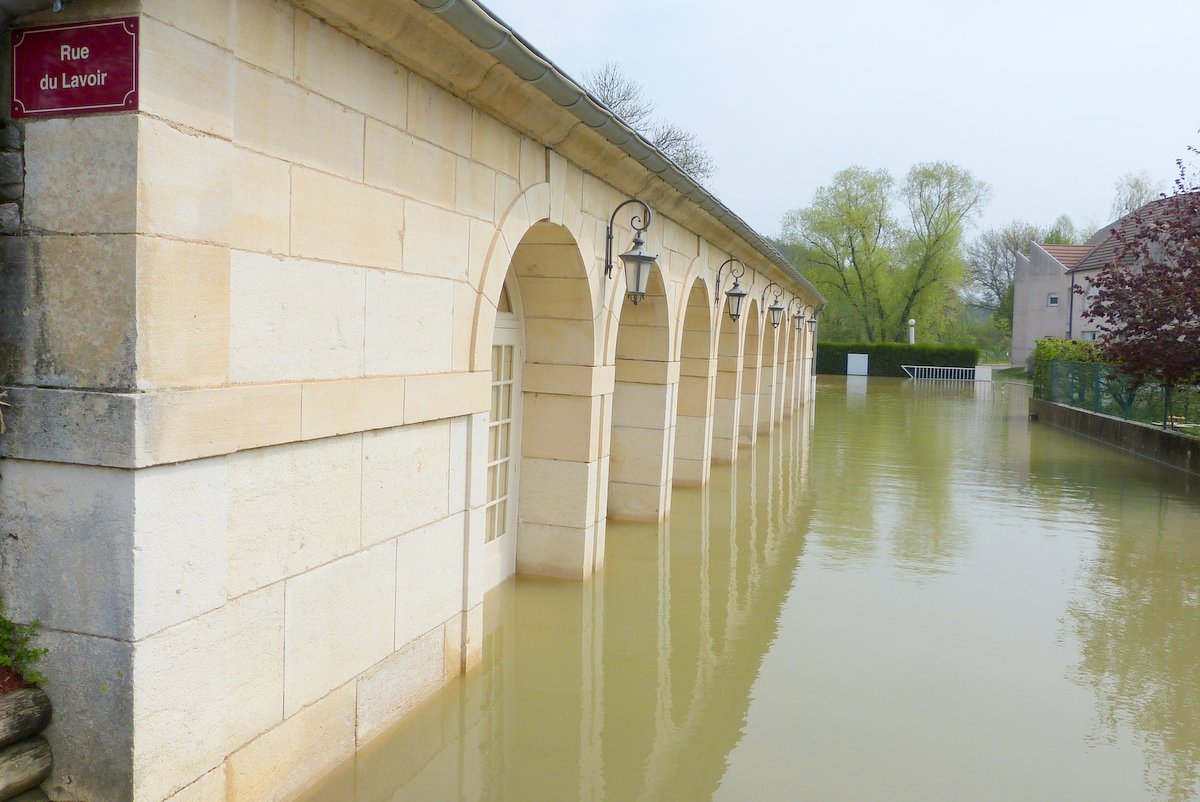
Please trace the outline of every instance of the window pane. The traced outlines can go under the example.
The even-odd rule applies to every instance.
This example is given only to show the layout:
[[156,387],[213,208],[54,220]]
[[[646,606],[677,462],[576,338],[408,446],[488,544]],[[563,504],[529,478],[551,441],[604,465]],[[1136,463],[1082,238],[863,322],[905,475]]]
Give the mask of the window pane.
[[494,497],[498,499],[506,496],[508,492],[508,484],[509,464],[507,461],[499,464],[492,469],[497,470],[497,476],[496,493]]
[[506,500],[496,505],[497,515],[497,523],[496,525],[498,534],[506,534],[508,531],[508,501]]
[[496,505],[486,509],[486,531],[485,540],[491,542],[497,535],[497,528],[498,522]]
[[488,437],[489,441],[488,458],[488,462],[493,462],[498,458],[499,450],[501,425],[492,424],[489,428]]
[[513,346],[504,346],[502,375],[505,380],[511,380],[513,377],[513,364],[514,350]]
[[493,456],[490,461],[503,457],[508,457],[512,454],[509,443],[511,424],[505,423],[496,425],[497,435],[497,449],[496,456]]
[[493,501],[498,497],[495,491],[496,487],[496,478],[498,469],[504,467],[503,464],[499,466],[490,466],[487,470],[487,475],[488,501]]
[[503,420],[511,417],[511,405],[512,385],[500,385],[495,388],[500,391],[498,415],[497,420]]
[[490,420],[495,421],[501,419],[501,407],[502,385],[493,385],[491,388],[491,397]]

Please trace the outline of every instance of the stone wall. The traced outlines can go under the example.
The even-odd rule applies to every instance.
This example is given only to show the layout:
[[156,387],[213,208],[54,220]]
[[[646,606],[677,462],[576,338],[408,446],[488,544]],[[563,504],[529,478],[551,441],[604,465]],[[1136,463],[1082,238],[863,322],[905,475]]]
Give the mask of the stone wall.
[[[582,579],[603,565],[604,524],[610,512],[663,518],[679,453],[685,481],[702,482],[716,442],[734,460],[740,418],[747,443],[796,406],[811,393],[811,358],[794,364],[790,386],[776,362],[721,366],[770,419],[732,409],[714,419],[718,320],[725,318],[713,273],[731,255],[664,214],[655,217],[647,243],[659,256],[654,292],[632,313],[620,278],[603,278],[604,224],[625,194],[532,138],[284,0],[76,0],[52,21],[141,13],[141,109],[136,113],[25,121],[25,214],[6,252],[0,367],[13,402],[0,468],[0,574],[15,618],[43,620],[55,721],[47,732],[57,759],[49,793],[59,800],[277,800],[339,762],[428,693],[481,659],[482,564],[491,338],[502,287],[519,297],[524,325],[526,429],[522,444],[518,570]],[[811,347],[786,326],[774,331],[756,311],[722,338],[722,349],[739,350],[748,328],[776,354],[808,354]],[[767,260],[746,256],[751,293],[782,277]],[[686,357],[690,421],[677,435],[677,396]]]
[[1129,452],[1200,476],[1200,439],[1174,431],[1039,399],[1030,398],[1029,405],[1030,415],[1036,415],[1038,420],[1117,447]]

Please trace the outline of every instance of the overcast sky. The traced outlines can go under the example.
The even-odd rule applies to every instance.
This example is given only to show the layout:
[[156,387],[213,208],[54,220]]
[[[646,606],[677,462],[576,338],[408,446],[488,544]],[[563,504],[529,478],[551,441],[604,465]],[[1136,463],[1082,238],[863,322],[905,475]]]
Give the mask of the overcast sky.
[[1062,213],[1092,227],[1108,223],[1114,182],[1123,173],[1147,170],[1167,187],[1188,144],[1200,146],[1200,65],[1195,50],[1200,22],[1200,0],[835,0],[821,3],[790,0],[744,0],[738,3],[697,0],[483,0],[484,4],[576,80],[609,58],[642,83],[663,116],[701,135],[719,167],[708,188],[762,234],[776,235],[785,211],[809,204],[817,188],[849,164],[888,169],[899,180],[915,162],[945,159],[966,167],[994,190],[977,226],[999,226],[1016,217],[1044,225]]

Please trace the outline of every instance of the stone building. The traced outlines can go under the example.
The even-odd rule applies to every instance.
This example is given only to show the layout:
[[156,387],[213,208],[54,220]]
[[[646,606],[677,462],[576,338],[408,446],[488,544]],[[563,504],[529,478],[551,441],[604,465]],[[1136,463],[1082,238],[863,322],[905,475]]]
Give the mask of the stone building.
[[[282,799],[388,726],[422,697],[480,660],[483,593],[513,571],[583,580],[603,565],[607,518],[663,520],[674,483],[705,484],[712,462],[730,462],[811,397],[815,316],[824,299],[765,240],[483,8],[467,0],[68,0],[59,14],[39,0],[2,0],[10,28],[132,16],[140,42],[136,111],[13,118],[7,126],[0,379],[8,389],[7,432],[0,440],[0,579],[10,617],[43,622],[56,768],[46,787],[53,799],[157,801]],[[628,302],[621,267],[605,278],[606,229],[614,219],[614,253],[631,242],[630,197],[652,207],[646,248],[657,255],[644,300]],[[734,267],[748,296],[736,322],[726,311]],[[778,298],[787,308],[778,328],[765,309]]]

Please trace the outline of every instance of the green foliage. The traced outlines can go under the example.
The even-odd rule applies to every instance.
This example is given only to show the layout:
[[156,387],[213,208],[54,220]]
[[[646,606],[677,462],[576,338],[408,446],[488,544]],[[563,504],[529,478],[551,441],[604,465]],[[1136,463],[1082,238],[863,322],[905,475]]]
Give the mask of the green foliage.
[[1049,366],[1051,362],[1075,362],[1090,363],[1100,361],[1100,355],[1095,343],[1091,341],[1073,340],[1051,337],[1037,339],[1028,367],[1037,396],[1044,399],[1049,380]]
[[885,170],[868,170],[855,165],[836,174],[830,184],[818,189],[810,206],[788,212],[783,221],[782,239],[791,245],[793,260],[830,301],[822,314],[823,331],[834,337],[880,342],[903,342],[909,318],[917,319],[923,338],[941,342],[953,327],[966,267],[962,244],[964,230],[986,200],[990,190],[966,170],[944,161],[914,165],[900,184]]
[[35,647],[34,643],[41,625],[39,621],[35,620],[27,624],[17,624],[0,613],[0,665],[11,669],[23,678],[29,684],[37,685],[45,682],[45,678],[35,667],[41,657],[47,653],[47,649]]
[[868,355],[869,374],[873,376],[906,376],[901,365],[916,365],[966,367],[975,367],[978,363],[979,352],[977,348],[920,344],[914,345],[895,343],[832,343],[820,342],[817,348],[817,373],[843,376],[846,372],[847,353],[863,353]]

